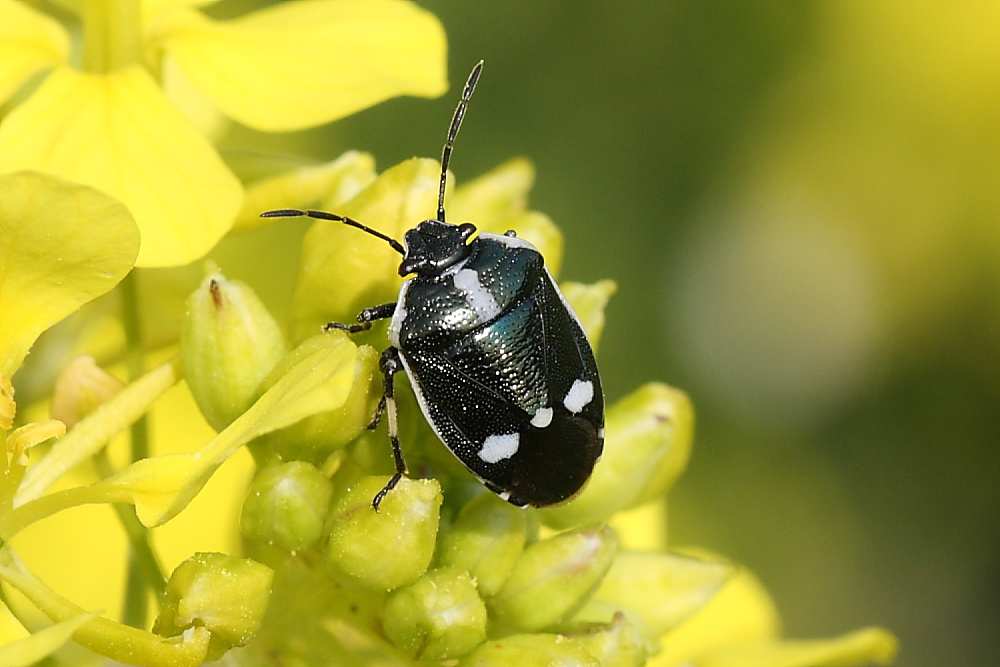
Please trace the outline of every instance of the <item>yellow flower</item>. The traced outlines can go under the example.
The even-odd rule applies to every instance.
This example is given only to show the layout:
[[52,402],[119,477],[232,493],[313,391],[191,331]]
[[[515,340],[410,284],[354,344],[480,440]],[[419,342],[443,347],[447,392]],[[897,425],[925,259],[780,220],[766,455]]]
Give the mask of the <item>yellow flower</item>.
[[760,582],[746,570],[739,568],[710,601],[684,623],[662,637],[660,653],[649,663],[650,667],[842,667],[871,664],[887,665],[893,662],[897,649],[897,642],[889,632],[877,627],[864,628],[831,639],[809,640],[780,639],[780,622],[773,602]]
[[[763,587],[744,569],[719,557],[673,551],[666,540],[665,496],[687,464],[693,435],[694,407],[682,391],[651,382],[608,406],[606,450],[587,490],[563,507],[536,511],[515,508],[489,492],[453,458],[420,416],[415,395],[398,382],[400,436],[411,471],[374,512],[370,502],[394,470],[385,433],[368,433],[381,396],[376,350],[363,341],[384,347],[385,324],[353,339],[341,331],[318,333],[324,321],[351,319],[362,307],[391,300],[399,290],[398,259],[386,245],[332,220],[317,220],[306,235],[290,311],[292,350],[272,315],[248,286],[228,281],[215,268],[189,300],[180,355],[85,406],[65,435],[62,421],[41,421],[16,428],[12,377],[40,332],[85,302],[111,289],[129,272],[139,251],[139,232],[125,206],[100,191],[37,173],[0,175],[0,383],[0,437],[8,449],[0,464],[0,581],[20,594],[0,603],[0,665],[28,665],[50,656],[78,665],[72,650],[89,649],[88,660],[170,667],[198,665],[223,655],[234,665],[272,662],[351,665],[406,664],[433,659],[468,665],[550,664],[722,667],[832,667],[891,662],[897,645],[889,633],[873,627],[828,640],[783,641],[777,611]],[[232,25],[216,24],[183,4],[163,2],[145,8],[144,66],[180,71],[222,110],[263,127],[316,120],[295,114],[305,98],[274,99],[240,90],[255,82],[213,75],[239,64],[294,73],[253,53],[245,32],[261,22],[260,35],[294,24],[306,35],[298,9],[275,8]],[[254,194],[264,200],[313,197],[395,238],[435,209],[440,166],[433,160],[411,159],[376,176],[367,156],[352,152],[323,168],[274,178]],[[561,232],[547,217],[526,207],[533,171],[525,160],[514,160],[448,194],[450,217],[474,221],[482,231],[514,230],[537,247],[557,274],[563,249]],[[131,545],[129,593],[156,600],[158,616],[151,626],[145,608],[116,621],[115,607],[79,595],[73,584],[93,584],[105,596],[118,587],[122,555],[86,560],[77,529],[106,550],[83,506],[115,506]],[[97,106],[113,116],[137,101],[129,92],[145,88],[158,103],[167,100],[142,65],[86,75],[61,65],[13,115],[30,125],[24,111],[56,83],[95,97],[92,84],[116,90],[112,106]],[[596,349],[614,282],[568,284],[564,291]],[[152,411],[154,401],[175,389],[156,410],[161,424],[149,453],[118,461],[108,441]],[[50,48],[24,49],[21,64],[0,71],[0,80],[26,76],[46,62],[61,62],[60,28],[49,22]],[[47,522],[42,553],[78,581],[53,583],[23,533]],[[222,476],[222,494],[215,495],[221,467],[248,449],[258,470],[252,484]],[[312,9],[314,19],[365,15],[353,1],[291,4]],[[83,61],[113,62],[139,45],[111,39]],[[51,115],[60,116],[76,147],[87,146],[72,114],[49,98]],[[197,531],[214,533],[225,553],[187,546]],[[138,161],[135,175],[154,183],[162,166]],[[28,465],[25,450],[52,436],[57,441]],[[114,126],[83,104],[95,133]],[[253,111],[227,106],[242,95],[262,100]],[[22,28],[45,23],[17,4]],[[224,184],[206,181],[204,192],[224,192]],[[219,432],[206,433],[199,410]],[[409,7],[403,3],[373,0],[370,5]],[[324,52],[315,42],[298,55]],[[140,132],[111,136],[142,141]],[[246,494],[241,512],[231,503]],[[118,75],[133,82],[119,89]]]
[[[0,439],[5,450],[0,460],[0,541],[4,545],[1,566],[19,570],[19,562],[7,546],[6,524],[12,516],[12,506],[27,463],[26,450],[44,440],[61,435],[66,430],[60,421],[51,420],[22,426],[11,431],[15,415],[14,390],[10,380],[40,333],[87,302],[113,288],[131,270],[139,248],[139,233],[128,210],[119,202],[98,191],[38,173],[22,172],[0,176],[0,308]],[[77,613],[63,615],[56,624],[29,636],[5,605],[0,605],[0,665],[32,665],[54,651],[95,614]]]
[[[238,122],[262,131],[287,131],[329,122],[398,94],[436,96],[445,90],[443,29],[434,17],[404,0],[319,0],[286,3],[225,22],[213,20],[190,6],[197,1],[84,0],[79,6],[83,29],[80,62],[73,62],[70,34],[58,22],[16,0],[0,0],[0,102],[7,102],[40,71],[52,70],[0,124],[0,172],[28,168],[48,172],[101,189],[123,201],[135,216],[143,237],[138,266],[182,265],[203,255],[230,229],[242,203],[242,186],[207,140],[177,106],[189,109],[200,100]],[[185,92],[172,100],[162,86]]]

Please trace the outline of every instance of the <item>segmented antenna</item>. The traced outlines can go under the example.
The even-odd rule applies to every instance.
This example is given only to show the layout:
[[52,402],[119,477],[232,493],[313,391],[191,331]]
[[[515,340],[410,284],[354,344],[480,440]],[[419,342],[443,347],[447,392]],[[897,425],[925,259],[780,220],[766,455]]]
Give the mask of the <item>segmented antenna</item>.
[[259,216],[264,218],[277,217],[292,217],[305,216],[313,218],[340,222],[349,226],[354,227],[385,241],[398,253],[405,256],[405,249],[399,242],[394,239],[350,218],[322,211],[293,209],[280,209],[264,212]]
[[470,99],[474,90],[483,67],[484,61],[481,60],[475,65],[470,74],[464,88],[461,99],[454,113],[442,154],[440,183],[438,203],[437,220],[445,223],[445,215],[444,202],[447,173],[454,142],[464,117]]

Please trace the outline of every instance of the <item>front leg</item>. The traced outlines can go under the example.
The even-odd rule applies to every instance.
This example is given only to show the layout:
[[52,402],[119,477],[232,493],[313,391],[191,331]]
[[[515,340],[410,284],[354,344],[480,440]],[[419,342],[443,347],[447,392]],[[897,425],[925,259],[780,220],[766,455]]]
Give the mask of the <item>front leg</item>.
[[330,322],[324,325],[323,331],[340,330],[353,334],[367,331],[372,327],[372,322],[392,317],[396,307],[396,303],[392,302],[365,309],[357,316],[357,320],[360,324],[347,325],[336,322]]

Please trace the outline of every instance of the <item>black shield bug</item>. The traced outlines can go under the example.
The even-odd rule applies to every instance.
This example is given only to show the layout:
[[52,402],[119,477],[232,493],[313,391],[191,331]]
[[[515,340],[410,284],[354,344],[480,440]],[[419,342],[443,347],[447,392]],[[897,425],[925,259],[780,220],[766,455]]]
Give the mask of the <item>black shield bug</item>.
[[326,326],[355,333],[369,329],[374,320],[390,319],[388,334],[390,345],[381,356],[384,391],[372,428],[386,409],[396,473],[373,500],[374,510],[406,472],[398,435],[393,379],[397,372],[405,369],[423,414],[439,438],[474,475],[503,499],[517,506],[547,507],[571,498],[583,488],[602,452],[604,436],[604,400],[593,351],[577,317],[552,278],[536,248],[509,231],[502,235],[483,233],[473,238],[476,228],[472,223],[446,223],[444,201],[447,172],[453,145],[484,63],[480,62],[472,70],[452,120],[442,154],[437,218],[423,221],[405,233],[403,244],[352,219],[325,212],[288,209],[265,212],[264,217],[304,216],[341,222],[384,240],[403,257],[398,274],[413,277],[404,282],[396,301],[363,310],[354,326],[332,323]]

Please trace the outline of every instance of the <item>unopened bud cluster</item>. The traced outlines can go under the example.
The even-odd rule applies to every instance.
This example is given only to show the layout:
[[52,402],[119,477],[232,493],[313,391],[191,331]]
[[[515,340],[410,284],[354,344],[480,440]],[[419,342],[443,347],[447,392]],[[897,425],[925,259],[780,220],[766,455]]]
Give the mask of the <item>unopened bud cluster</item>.
[[[336,344],[354,350],[354,378],[329,408],[259,437],[249,444],[259,468],[243,503],[240,526],[248,554],[274,577],[272,600],[247,616],[247,627],[258,623],[262,607],[271,606],[256,639],[243,648],[243,654],[308,663],[295,637],[319,635],[331,643],[325,658],[348,663],[360,650],[377,660],[443,661],[461,665],[642,665],[658,648],[657,639],[710,598],[729,574],[729,566],[659,553],[638,554],[625,550],[608,522],[616,513],[662,498],[684,466],[689,453],[693,421],[691,405],[683,392],[650,383],[607,409],[604,455],[587,487],[570,504],[543,510],[519,509],[501,500],[472,478],[432,434],[402,376],[396,379],[400,433],[409,471],[373,510],[372,502],[395,468],[384,429],[370,430],[382,392],[377,349],[357,344],[340,331],[308,335],[291,351],[281,330],[250,288],[213,272],[190,298],[182,348],[186,377],[204,416],[217,429],[224,430],[312,354]],[[201,556],[195,564],[182,566],[171,580],[169,602],[158,628],[175,632],[194,623],[207,625],[214,605],[227,609],[219,575],[201,573],[221,565]],[[613,282],[566,286],[565,293],[596,345]],[[557,264],[562,240],[549,221],[527,217],[520,221]],[[238,623],[220,634],[220,648],[245,643]],[[248,573],[244,589],[251,598],[265,588],[264,576]],[[243,604],[235,595],[228,608]],[[225,564],[232,573],[244,566]]]
[[[661,499],[687,463],[693,426],[692,407],[684,393],[660,384],[648,384],[607,409],[604,454],[586,488],[567,505],[542,510],[520,509],[501,500],[471,477],[429,429],[404,379],[396,378],[400,436],[409,471],[373,510],[372,502],[394,470],[389,441],[383,429],[370,430],[382,392],[377,349],[354,342],[375,341],[378,331],[351,339],[342,332],[318,333],[325,312],[357,312],[358,293],[369,303],[399,288],[388,256],[364,255],[372,270],[358,270],[358,258],[348,254],[351,229],[321,221],[310,230],[305,246],[304,269],[293,306],[292,336],[303,341],[290,350],[278,325],[247,286],[213,272],[190,299],[182,349],[187,380],[208,422],[221,431],[318,351],[341,345],[353,350],[354,373],[334,404],[249,443],[258,467],[243,504],[240,526],[248,554],[274,571],[274,592],[260,634],[241,651],[272,661],[309,662],[294,637],[324,636],[330,643],[325,659],[352,664],[362,652],[373,662],[438,661],[462,665],[641,665],[659,649],[658,638],[711,598],[728,574],[730,566],[660,553],[637,554],[621,548],[619,535],[607,524],[618,512]],[[510,210],[496,190],[531,178],[523,163],[512,163],[456,195],[453,209],[476,208],[484,228],[513,229],[540,249],[554,272],[562,255],[562,236],[545,216]],[[596,348],[604,325],[604,307],[616,286],[607,280],[593,285],[565,284],[563,290]],[[386,187],[427,178],[436,179],[436,165],[413,160],[388,171],[379,179]],[[345,212],[367,220],[398,190],[390,188],[369,202],[360,196]],[[320,285],[343,285],[342,290],[319,289]]]

